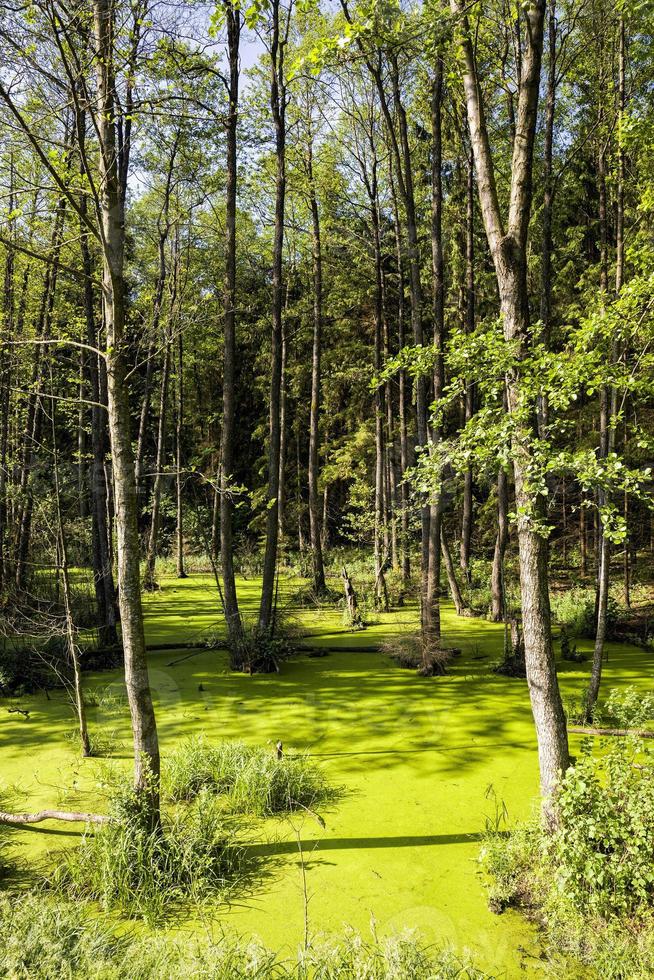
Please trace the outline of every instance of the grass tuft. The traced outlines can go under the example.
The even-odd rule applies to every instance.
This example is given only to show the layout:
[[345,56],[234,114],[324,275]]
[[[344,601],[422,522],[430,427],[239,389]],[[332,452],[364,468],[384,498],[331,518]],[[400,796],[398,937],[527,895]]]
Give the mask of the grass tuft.
[[223,742],[213,746],[201,737],[188,740],[170,755],[165,773],[166,792],[172,801],[192,800],[201,792],[223,797],[225,807],[234,813],[246,813],[259,817],[266,817],[305,809],[312,810],[316,807],[336,799],[337,792],[330,787],[323,772],[306,753],[297,754],[286,751],[280,760],[273,751],[259,747],[251,747],[239,741]]
[[124,790],[113,807],[111,822],[85,834],[79,847],[65,853],[62,861],[47,877],[46,882],[59,893],[76,901],[94,899],[106,910],[117,910],[130,918],[139,918],[151,925],[159,924],[172,910],[182,905],[199,904],[210,898],[223,897],[242,876],[244,869],[243,851],[233,840],[231,829],[226,825],[225,816],[209,793],[202,791],[195,797],[192,807],[162,817],[162,826],[153,830],[148,827],[141,804],[132,790]]

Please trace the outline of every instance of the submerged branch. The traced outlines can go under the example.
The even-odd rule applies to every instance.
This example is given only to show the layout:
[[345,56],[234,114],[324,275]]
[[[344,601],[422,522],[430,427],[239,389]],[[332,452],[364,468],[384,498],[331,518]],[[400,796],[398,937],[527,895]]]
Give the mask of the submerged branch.
[[634,729],[602,728],[574,726],[568,728],[568,732],[576,734],[581,734],[593,736],[627,736],[632,735],[640,738],[649,739],[654,739],[654,731]]
[[70,822],[78,822],[98,824],[105,824],[111,821],[109,816],[90,813],[46,809],[33,813],[14,814],[0,811],[0,823],[16,825],[32,824],[52,819]]

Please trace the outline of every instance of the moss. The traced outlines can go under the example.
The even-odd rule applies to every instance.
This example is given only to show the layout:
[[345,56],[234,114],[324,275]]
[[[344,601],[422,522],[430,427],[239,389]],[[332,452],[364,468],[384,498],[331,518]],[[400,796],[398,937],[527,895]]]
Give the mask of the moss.
[[[491,784],[515,821],[530,815],[538,786],[536,749],[527,688],[490,673],[487,664],[502,656],[503,627],[478,619],[458,619],[447,603],[443,611],[444,644],[462,649],[444,678],[423,678],[397,669],[384,655],[361,650],[417,626],[417,606],[407,603],[356,635],[343,629],[338,608],[293,610],[316,647],[331,650],[331,656],[314,660],[301,653],[284,665],[280,674],[251,676],[230,672],[225,651],[207,649],[152,652],[149,662],[164,756],[190,736],[204,735],[210,742],[237,738],[272,751],[277,740],[299,751],[308,749],[334,785],[346,787],[347,795],[327,817],[324,831],[310,815],[292,817],[293,825],[272,821],[263,825],[268,841],[250,845],[268,864],[270,875],[245,902],[215,912],[212,925],[248,936],[259,935],[268,947],[294,954],[303,934],[304,912],[298,852],[298,833],[307,871],[311,931],[339,935],[347,923],[365,934],[374,915],[380,936],[415,927],[428,942],[450,942],[456,949],[471,949],[482,968],[509,977],[525,975],[520,965],[537,963],[539,948],[532,928],[511,910],[499,918],[491,913],[478,874],[477,857],[490,806],[485,793]],[[75,722],[67,704],[37,695],[20,700],[31,716],[3,715],[2,778],[7,786],[18,782],[30,809],[58,801],[92,809],[98,801],[106,760],[80,760],[73,745],[64,738]],[[146,596],[148,643],[199,642],[204,632],[221,624],[215,587],[208,576],[194,575],[183,581],[162,578],[162,591]],[[116,749],[113,764],[128,771],[131,741],[127,709],[120,697],[106,697],[88,711],[91,729],[111,733]],[[78,840],[74,828],[45,827],[11,833],[11,853],[32,867],[48,852],[71,846]],[[646,651],[611,644],[605,688],[631,684],[643,689],[650,684]],[[585,686],[588,664],[563,664],[561,677],[565,695],[579,695]],[[123,689],[120,672],[90,676],[85,683],[120,695]],[[251,580],[238,582],[244,606],[255,612],[260,582]],[[287,582],[287,596],[300,583]]]

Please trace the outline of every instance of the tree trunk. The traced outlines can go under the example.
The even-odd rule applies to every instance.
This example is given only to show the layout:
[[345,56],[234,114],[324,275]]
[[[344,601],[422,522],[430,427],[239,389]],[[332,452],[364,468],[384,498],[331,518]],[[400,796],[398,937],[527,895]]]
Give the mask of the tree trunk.
[[[92,553],[94,585],[98,619],[98,640],[101,647],[110,648],[118,644],[114,580],[107,522],[107,503],[108,491],[105,475],[105,461],[107,446],[107,421],[100,377],[105,364],[99,356],[91,352],[86,360],[87,379],[91,397],[91,445],[90,494],[92,526]],[[93,279],[93,265],[89,243],[89,231],[86,223],[87,209],[87,197],[82,193],[79,200],[80,247],[84,279],[83,286],[86,341],[90,348],[99,348],[100,341],[96,318]],[[84,166],[86,131],[86,116],[80,112],[77,122],[77,134],[80,158],[80,172],[84,174]]]
[[[388,612],[388,599],[384,575],[384,567],[386,559],[383,542],[384,498],[384,430],[383,395],[381,385],[377,384],[374,395],[375,443],[374,523],[373,538],[375,586],[375,607]],[[381,370],[383,331],[383,320],[382,297],[383,281],[378,190],[378,165],[373,136],[370,132],[369,137],[371,153],[371,169],[370,180],[366,177],[373,237],[375,281],[374,334],[374,372],[377,377]]]
[[177,396],[175,440],[176,448],[176,569],[177,578],[187,578],[184,562],[184,527],[183,496],[183,478],[182,474],[183,460],[183,430],[184,408],[183,373],[183,335],[180,329],[177,342],[176,389]]
[[362,626],[362,622],[360,614],[355,589],[345,566],[342,569],[342,577],[344,585],[346,608],[348,615],[349,627],[358,628]]
[[309,523],[313,570],[313,588],[318,595],[323,594],[326,588],[320,524],[318,483],[319,467],[318,459],[320,406],[323,286],[320,218],[313,171],[313,145],[310,138],[307,150],[307,168],[312,226],[313,309],[313,333],[311,375],[311,392],[309,430],[308,485],[309,497]]
[[580,572],[583,578],[587,575],[588,569],[587,544],[586,513],[586,509],[584,505],[584,497],[582,493],[580,504],[579,529],[580,565]]
[[[33,511],[32,474],[36,450],[39,444],[42,425],[42,405],[38,394],[43,378],[45,355],[43,345],[36,344],[32,368],[32,389],[27,396],[25,429],[23,435],[21,468],[19,482],[19,502],[14,563],[15,569],[15,584],[18,594],[24,591],[26,583]],[[35,336],[39,340],[49,338],[57,284],[59,258],[62,244],[65,209],[65,198],[59,202],[51,239],[49,260],[44,276]]]
[[[596,631],[591,672],[586,705],[587,720],[591,722],[599,694],[606,635],[610,580],[611,543],[602,521],[599,526],[599,553],[596,608],[597,614]],[[606,163],[604,135],[600,128],[600,146],[598,156],[599,220],[600,232],[600,292],[605,295],[608,289],[608,228],[606,192]],[[599,459],[605,459],[615,451],[615,431],[617,408],[617,389],[612,386],[604,386],[600,394],[600,432]],[[624,274],[624,152],[621,146],[618,153],[618,165],[616,223],[616,277],[615,286],[616,296],[621,291]],[[619,19],[618,60],[618,135],[622,138],[622,126],[625,104],[625,39],[624,18],[622,14]],[[610,497],[601,487],[598,491],[598,504],[601,509],[610,503]],[[616,361],[617,350],[611,341],[610,361]],[[600,109],[600,123],[603,117],[604,110]]]
[[109,0],[93,0],[98,105],[96,122],[100,147],[101,194],[99,216],[101,224],[103,253],[102,295],[107,347],[106,351],[108,408],[114,483],[119,594],[127,692],[133,733],[135,765],[135,788],[147,805],[152,826],[159,824],[159,792],[160,760],[157,730],[149,682],[140,591],[139,546],[136,488],[130,431],[131,425],[128,387],[126,373],[124,255],[125,232],[124,203],[120,193],[115,136],[114,7]]
[[19,826],[37,823],[47,820],[60,820],[66,822],[75,822],[97,824],[110,823],[110,817],[91,813],[62,811],[52,809],[48,809],[32,813],[13,814],[0,810],[0,823]]
[[277,562],[278,538],[280,428],[280,397],[282,358],[282,315],[283,289],[282,274],[286,180],[285,147],[286,141],[286,86],[284,60],[286,35],[280,28],[280,0],[272,0],[271,10],[272,18],[270,101],[275,130],[276,180],[273,253],[272,296],[271,377],[269,412],[268,482],[266,500],[266,536],[259,618],[259,628],[265,632],[272,628]]
[[233,516],[234,508],[232,487],[234,466],[235,393],[236,335],[236,212],[238,170],[237,165],[237,141],[239,98],[239,51],[242,17],[239,8],[228,0],[224,1],[227,28],[229,73],[229,112],[226,123],[226,139],[227,145],[225,270],[223,296],[224,310],[223,406],[223,424],[220,463],[220,547],[225,616],[230,647],[236,647],[243,633],[235,581],[233,546]]
[[[82,756],[88,758],[91,754],[91,746],[88,730],[85,704],[83,695],[78,645],[72,607],[67,546],[62,517],[60,484],[56,427],[55,423],[56,403],[53,398],[51,410],[53,469],[57,522],[58,550],[60,558],[59,567],[62,578],[65,621],[65,632],[68,655],[73,669],[74,689],[73,699],[78,722]],[[52,393],[52,371],[50,371],[50,385]]]
[[[478,192],[488,241],[495,268],[506,342],[518,343],[522,357],[529,353],[530,333],[527,280],[527,247],[531,201],[533,158],[543,42],[545,0],[531,0],[523,15],[526,25],[526,40],[521,65],[515,138],[513,152],[508,220],[506,231],[500,209],[493,162],[473,44],[467,17],[458,0],[451,0],[452,11],[461,22],[462,32],[463,78],[469,127],[476,168]],[[544,816],[549,821],[555,820],[551,799],[556,783],[569,764],[567,735],[552,646],[548,577],[548,546],[539,526],[545,517],[540,497],[529,490],[529,471],[533,464],[531,445],[537,434],[524,419],[524,395],[519,365],[509,372],[506,379],[508,411],[517,421],[511,444],[514,467],[522,608],[527,679],[538,742],[541,791],[544,802]]]
[[286,316],[289,300],[289,288],[286,292],[286,308],[282,320],[281,359],[280,412],[279,482],[278,501],[278,535],[280,547],[284,547],[284,536],[286,497],[286,487],[285,483],[287,452],[288,404],[288,384],[287,373],[288,351],[288,342]]
[[[401,472],[400,493],[401,531],[400,539],[402,580],[405,587],[410,584],[411,571],[410,563],[409,518],[409,496],[405,476],[409,463],[409,451],[407,417],[407,378],[405,369],[401,369],[399,373],[398,385],[400,445],[400,468]],[[397,321],[398,329],[398,348],[401,352],[405,345],[404,326],[404,287],[402,237],[398,204],[391,166],[390,182],[393,202],[397,273],[398,279]]]
[[[434,400],[437,404],[442,397],[444,383],[443,350],[444,346],[444,261],[442,237],[442,128],[443,64],[441,56],[437,54],[431,97],[432,150],[431,157],[431,227],[433,340],[435,351],[435,363],[433,381]],[[423,661],[426,667],[441,639],[440,603],[441,553],[441,495],[439,487],[429,500],[428,560],[426,590],[423,603]],[[440,423],[431,428],[429,452],[433,453],[442,436]]]
[[[466,208],[465,263],[465,330],[467,335],[474,333],[476,313],[475,304],[474,247],[474,164],[471,148],[467,155]],[[470,561],[473,515],[473,479],[472,466],[467,466],[464,475],[463,502],[462,513],[460,559],[461,569],[467,582],[471,582]],[[464,424],[470,423],[474,412],[474,386],[471,380],[467,378],[464,402]]]
[[497,485],[497,497],[498,531],[496,536],[491,577],[491,602],[490,619],[494,622],[504,621],[506,617],[506,606],[504,576],[504,559],[509,536],[508,509],[509,505],[508,494],[508,476],[506,471],[502,466],[498,472]]
[[[118,636],[116,626],[115,593],[111,555],[108,545],[107,512],[107,488],[105,476],[106,436],[106,420],[105,411],[100,402],[99,366],[97,356],[92,354],[87,359],[87,370],[92,401],[91,412],[91,443],[92,455],[90,481],[90,490],[92,521],[92,539],[94,584],[98,616],[98,637],[101,647],[117,646]],[[95,318],[91,258],[85,231],[81,231],[82,264],[85,272],[84,289],[84,298],[87,344],[96,347],[99,341]]]
[[[387,104],[381,77],[377,82],[378,89],[394,154],[398,183],[405,210],[409,272],[411,321],[414,345],[423,346],[422,304],[423,300],[420,267],[420,254],[413,177],[413,171],[406,114],[400,93],[397,63],[391,56],[391,75],[395,113],[399,132],[399,147],[395,134],[395,128]],[[422,628],[428,638],[433,631],[434,571],[437,560],[434,555],[434,539],[430,537],[430,526],[432,510],[427,502],[421,509],[421,592]],[[426,448],[428,444],[427,378],[421,375],[416,380],[416,428],[418,445]],[[432,546],[431,553],[432,575],[430,580],[430,541]]]
[[455,566],[449,545],[443,528],[441,525],[440,543],[441,541],[441,550],[447,576],[449,589],[452,601],[458,616],[469,616],[471,611],[464,600],[457,580]]
[[[2,595],[6,576],[6,557],[8,518],[7,494],[9,455],[9,440],[10,390],[12,372],[10,351],[0,342],[0,595]],[[13,237],[15,233],[15,216],[8,219],[8,240],[11,244],[6,245],[2,304],[3,324],[3,334],[7,341],[11,340],[14,334],[15,296],[15,250],[13,246]],[[13,152],[10,156],[10,188],[7,206],[11,217],[15,208],[14,187],[14,164]]]
[[143,584],[145,589],[150,590],[157,588],[155,573],[160,519],[161,497],[164,478],[164,472],[166,437],[166,431],[171,352],[171,339],[167,338],[162,368],[159,403],[159,415],[155,464],[155,472],[151,503],[151,517],[146,556],[146,564]]

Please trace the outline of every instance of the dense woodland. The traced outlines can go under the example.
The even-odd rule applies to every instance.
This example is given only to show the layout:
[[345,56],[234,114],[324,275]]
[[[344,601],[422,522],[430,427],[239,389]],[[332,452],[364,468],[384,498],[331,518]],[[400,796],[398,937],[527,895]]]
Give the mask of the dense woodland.
[[[210,3],[138,0],[37,1],[0,7],[0,621],[0,690],[7,695],[39,690],[48,671],[71,692],[84,756],[92,755],[83,691],[85,670],[124,669],[134,749],[135,794],[150,833],[161,827],[160,752],[148,670],[143,604],[177,579],[208,573],[232,671],[282,673],[298,642],[284,611],[290,581],[305,608],[340,607],[352,636],[392,609],[415,608],[415,622],[393,655],[419,671],[434,698],[459,656],[441,625],[443,609],[502,625],[499,671],[507,686],[526,676],[538,748],[543,834],[556,837],[572,799],[568,725],[628,733],[652,718],[602,713],[607,642],[619,640],[651,649],[654,408],[654,9],[648,0],[493,0],[483,3],[276,0]],[[576,632],[592,640],[575,717],[563,706],[555,652],[574,662]],[[240,580],[257,582],[257,609],[243,608]],[[642,899],[651,911],[651,852]],[[103,815],[62,813],[64,819],[106,820]]]

